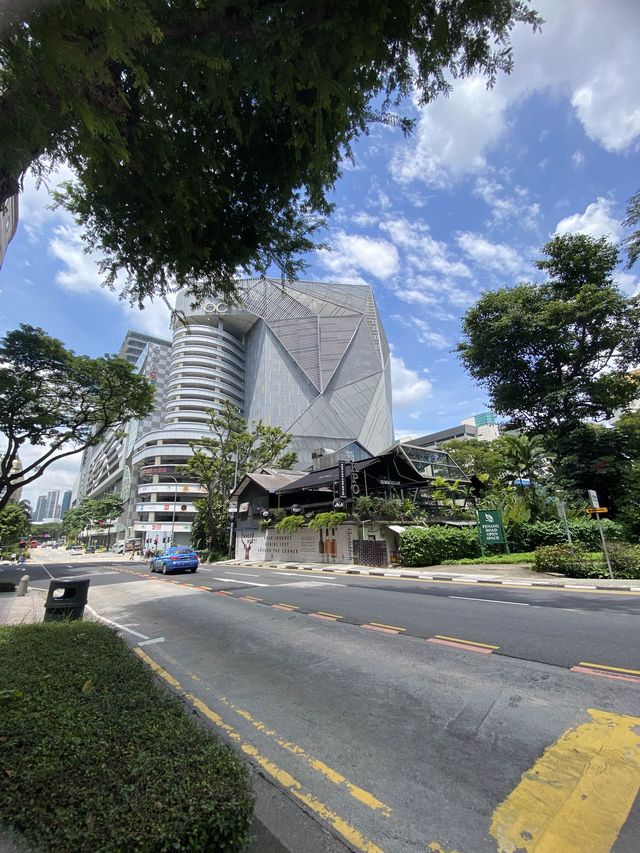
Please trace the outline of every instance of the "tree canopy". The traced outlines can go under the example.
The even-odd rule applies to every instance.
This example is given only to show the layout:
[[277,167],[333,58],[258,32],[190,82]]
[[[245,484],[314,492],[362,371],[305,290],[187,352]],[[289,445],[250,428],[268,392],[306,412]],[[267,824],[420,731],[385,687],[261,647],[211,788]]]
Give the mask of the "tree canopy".
[[213,293],[233,294],[236,270],[264,272],[273,264],[292,278],[301,265],[298,255],[310,249],[316,227],[330,209],[327,198],[351,143],[376,120],[410,130],[412,122],[395,114],[403,98],[414,91],[422,105],[450,89],[452,78],[481,73],[491,85],[497,74],[512,69],[510,31],[517,22],[537,27],[541,20],[526,0],[431,0],[364,3],[359,0],[259,0],[59,0],[53,3],[27,3],[27,11],[10,16],[0,37],[0,204],[18,191],[29,167],[38,175],[65,161],[77,176],[58,198],[82,225],[87,245],[100,249],[107,283],[120,286],[132,302],[187,286],[197,299]]
[[15,544],[22,537],[28,536],[31,526],[29,519],[23,508],[14,502],[8,502],[0,511],[0,544],[5,545]]
[[612,273],[618,261],[618,250],[610,241],[576,234],[555,237],[544,246],[544,258],[536,263],[551,276],[541,284],[527,283],[486,293],[468,310],[463,323],[464,340],[456,347],[467,370],[488,392],[492,410],[508,417],[513,425],[536,434],[567,434],[585,421],[611,418],[617,409],[626,409],[640,395],[640,376],[628,369],[640,362],[640,303],[638,299],[627,299],[613,282]]
[[225,539],[228,523],[229,496],[235,484],[240,482],[246,473],[266,466],[282,469],[291,469],[297,459],[297,454],[287,450],[292,437],[277,427],[263,425],[261,421],[251,427],[232,404],[226,402],[221,411],[210,410],[209,434],[189,443],[193,453],[181,470],[193,476],[206,490],[206,497],[198,502],[200,519],[195,528],[205,529],[208,547],[222,551],[226,549]]
[[[18,330],[8,332],[0,341],[0,432],[6,440],[6,447],[0,455],[0,510],[4,507],[19,488],[36,480],[51,464],[100,442],[108,430],[121,427],[133,418],[142,418],[153,409],[154,388],[145,378],[136,374],[132,366],[124,360],[113,356],[94,358],[76,355],[60,341],[47,335],[44,330],[23,324]],[[11,469],[24,445],[41,448],[40,456],[19,470]]]

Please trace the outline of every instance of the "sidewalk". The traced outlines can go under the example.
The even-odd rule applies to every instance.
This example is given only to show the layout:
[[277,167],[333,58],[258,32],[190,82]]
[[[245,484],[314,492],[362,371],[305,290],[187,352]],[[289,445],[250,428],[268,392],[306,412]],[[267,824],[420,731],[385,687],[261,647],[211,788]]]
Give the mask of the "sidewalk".
[[640,580],[618,579],[600,579],[566,578],[565,576],[533,572],[528,564],[440,566],[411,569],[369,568],[352,564],[334,564],[310,563],[245,561],[232,560],[225,561],[225,565],[242,567],[283,569],[395,578],[458,581],[469,583],[483,583],[581,589],[616,589],[622,591],[640,592]]
[[0,593],[0,626],[33,624],[43,621],[44,613],[44,597],[38,590],[29,590],[25,596],[19,597],[14,593]]

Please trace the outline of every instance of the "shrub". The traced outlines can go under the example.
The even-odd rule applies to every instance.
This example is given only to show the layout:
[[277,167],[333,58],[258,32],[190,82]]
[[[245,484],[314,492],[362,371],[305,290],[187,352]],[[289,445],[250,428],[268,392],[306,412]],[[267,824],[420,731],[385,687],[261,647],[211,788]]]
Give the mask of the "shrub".
[[301,527],[305,524],[305,520],[304,516],[298,515],[291,515],[286,516],[276,523],[275,528],[277,531],[291,534],[296,532]]
[[575,578],[602,577],[602,568],[600,564],[591,560],[586,552],[578,545],[564,544],[543,546],[536,549],[533,568],[535,572],[556,573]]
[[608,550],[613,576],[621,578],[640,579],[640,546],[617,542],[608,543]]
[[[507,538],[511,549],[515,551],[531,551],[543,546],[567,544],[564,524],[559,520],[550,520],[525,523],[510,524],[507,529]],[[581,546],[586,550],[598,550],[600,546],[600,535],[596,521],[585,520],[569,521],[569,529],[574,543]],[[616,522],[603,520],[604,533],[608,541],[618,541],[623,539],[624,534],[622,526]]]
[[450,560],[476,557],[480,556],[480,545],[476,529],[446,527],[435,526],[409,528],[402,533],[400,547],[402,562],[405,566],[425,566],[441,564],[445,560]]
[[32,848],[70,853],[93,850],[108,853],[119,851],[243,851],[249,841],[252,810],[251,782],[244,763],[213,734],[195,723],[180,701],[158,685],[152,674],[112,630],[96,623],[62,622],[0,629],[0,670],[3,674],[0,702],[3,726],[0,807],[3,823],[23,833]]
[[313,529],[319,529],[327,527],[335,528],[344,522],[347,517],[347,513],[333,511],[329,512],[318,513],[309,523],[309,527]]

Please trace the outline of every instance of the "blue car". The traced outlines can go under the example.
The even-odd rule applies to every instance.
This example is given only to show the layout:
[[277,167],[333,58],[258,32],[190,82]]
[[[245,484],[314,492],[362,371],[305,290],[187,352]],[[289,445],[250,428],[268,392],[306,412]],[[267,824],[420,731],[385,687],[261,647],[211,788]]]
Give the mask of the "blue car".
[[150,570],[153,572],[159,571],[165,574],[177,571],[184,571],[195,573],[199,564],[199,559],[195,551],[187,547],[171,546],[159,555],[152,558],[150,564]]

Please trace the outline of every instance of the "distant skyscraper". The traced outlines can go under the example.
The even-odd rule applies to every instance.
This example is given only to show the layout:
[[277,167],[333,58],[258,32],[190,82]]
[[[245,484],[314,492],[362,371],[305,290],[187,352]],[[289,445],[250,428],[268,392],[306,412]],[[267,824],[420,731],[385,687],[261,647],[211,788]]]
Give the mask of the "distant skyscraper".
[[60,510],[60,518],[64,518],[64,517],[70,506],[72,494],[72,490],[66,490],[63,494]]
[[47,495],[40,495],[37,500],[36,508],[33,517],[33,521],[36,522],[42,521],[45,516],[45,512],[47,501]]
[[47,493],[44,517],[46,519],[52,519],[56,518],[56,511],[58,506],[59,494],[59,490],[52,490]]
[[19,213],[18,196],[16,195],[7,200],[3,205],[0,205],[0,268],[2,265],[6,250],[9,243],[14,236],[17,228]]

